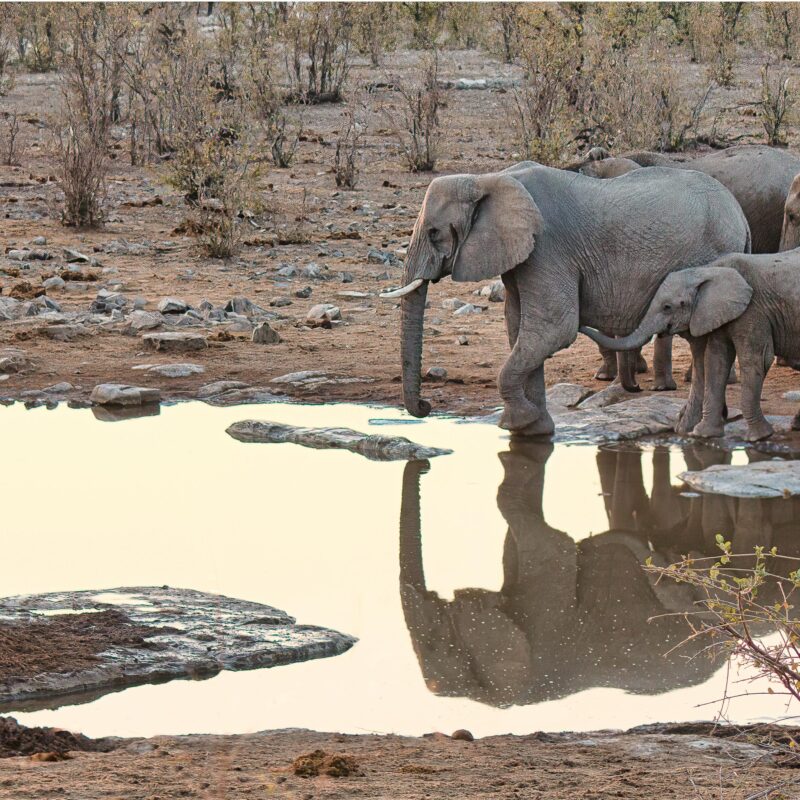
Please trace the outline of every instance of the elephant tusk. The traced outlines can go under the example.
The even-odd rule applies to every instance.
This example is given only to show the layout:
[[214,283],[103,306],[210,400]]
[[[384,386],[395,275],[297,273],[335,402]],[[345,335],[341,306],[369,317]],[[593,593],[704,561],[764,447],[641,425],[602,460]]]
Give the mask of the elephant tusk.
[[415,280],[403,287],[378,294],[380,298],[388,299],[400,297],[404,296],[416,290],[424,283],[424,279],[415,279]]

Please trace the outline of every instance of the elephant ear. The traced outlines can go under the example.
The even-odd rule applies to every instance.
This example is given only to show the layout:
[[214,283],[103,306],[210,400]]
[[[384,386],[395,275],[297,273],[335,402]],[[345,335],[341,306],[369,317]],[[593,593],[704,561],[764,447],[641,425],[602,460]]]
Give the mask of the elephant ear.
[[703,336],[738,317],[747,309],[752,296],[752,289],[736,269],[720,267],[698,270],[698,277],[701,278],[691,315],[689,328],[692,336]]
[[535,237],[543,228],[543,221],[539,210],[530,195],[520,182],[508,175],[496,174],[475,177],[471,195],[476,198],[471,207],[472,218],[468,235],[459,248],[452,270],[453,281],[479,281],[495,277],[508,271],[524,261],[534,249]]

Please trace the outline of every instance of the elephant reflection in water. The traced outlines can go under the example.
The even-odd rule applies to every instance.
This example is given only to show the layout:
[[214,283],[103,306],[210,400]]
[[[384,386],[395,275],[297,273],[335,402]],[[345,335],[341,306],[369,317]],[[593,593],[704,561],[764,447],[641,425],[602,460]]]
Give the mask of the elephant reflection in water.
[[[421,545],[420,478],[429,469],[427,461],[408,462],[404,472],[400,526],[400,591],[406,621],[427,687],[438,695],[465,696],[498,707],[551,700],[594,687],[612,687],[643,694],[655,694],[705,681],[719,666],[700,653],[704,643],[687,644],[670,653],[690,632],[681,612],[695,610],[696,594],[690,586],[665,581],[657,582],[641,568],[648,557],[661,566],[677,560],[682,553],[716,555],[715,537],[718,532],[732,539],[735,552],[752,551],[753,544],[776,545],[788,555],[799,547],[787,534],[798,529],[800,505],[794,501],[740,500],[710,495],[686,497],[670,481],[669,448],[657,447],[653,453],[653,486],[649,498],[644,488],[640,450],[599,450],[597,459],[610,530],[578,541],[546,524],[542,508],[546,463],[553,450],[553,444],[512,440],[509,451],[498,454],[505,474],[497,495],[498,506],[508,525],[503,554],[503,585],[499,592],[473,588],[457,590],[452,601],[444,600],[426,587]],[[726,454],[699,446],[683,452],[690,470],[726,460]]]

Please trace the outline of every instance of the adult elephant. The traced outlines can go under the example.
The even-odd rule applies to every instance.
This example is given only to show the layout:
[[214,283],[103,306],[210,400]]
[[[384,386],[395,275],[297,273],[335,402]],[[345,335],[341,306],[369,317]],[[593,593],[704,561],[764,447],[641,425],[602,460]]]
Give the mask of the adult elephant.
[[[626,335],[636,328],[661,280],[674,269],[708,263],[720,254],[750,251],[750,231],[737,201],[720,183],[702,173],[659,168],[638,170],[606,182],[526,161],[497,174],[444,176],[431,182],[414,228],[406,262],[403,287],[384,296],[402,296],[402,357],[404,406],[414,416],[425,417],[431,405],[420,397],[423,321],[428,283],[450,275],[457,281],[479,281],[501,274],[506,290],[506,324],[512,351],[499,376],[499,390],[505,404],[500,427],[523,435],[548,435],[555,429],[546,407],[543,362],[575,340],[580,325],[588,325],[613,335]],[[671,380],[671,342],[661,339],[656,368],[658,380]]]

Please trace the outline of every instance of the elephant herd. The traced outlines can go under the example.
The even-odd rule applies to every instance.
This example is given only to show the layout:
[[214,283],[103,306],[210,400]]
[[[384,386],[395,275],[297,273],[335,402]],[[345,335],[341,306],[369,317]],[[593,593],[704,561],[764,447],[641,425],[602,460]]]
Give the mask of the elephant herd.
[[511,352],[497,381],[504,406],[500,426],[518,435],[548,435],[555,429],[545,402],[544,360],[573,343],[580,330],[600,343],[605,362],[597,377],[610,379],[617,373],[626,389],[637,391],[635,372],[642,367],[639,349],[655,334],[654,390],[674,389],[671,354],[672,334],[689,340],[695,377],[677,431],[701,437],[720,436],[725,412],[725,383],[737,355],[742,375],[742,405],[751,441],[773,433],[759,406],[762,383],[775,355],[794,366],[800,359],[800,159],[785,150],[761,146],[739,146],[681,163],[655,153],[632,153],[617,159],[596,148],[585,162],[565,171],[525,161],[497,173],[438,177],[428,187],[408,248],[403,287],[386,295],[403,299],[401,344],[404,405],[413,416],[427,416],[431,405],[420,396],[423,323],[428,283],[450,275],[454,281],[478,281],[501,275],[506,291],[505,317]]
[[[695,610],[700,591],[686,584],[655,580],[641,568],[649,557],[657,566],[672,563],[683,553],[698,555],[718,554],[715,536],[722,533],[738,552],[752,552],[754,545],[777,546],[783,555],[798,555],[796,531],[800,518],[800,501],[684,494],[670,483],[670,448],[656,447],[652,455],[652,487],[648,498],[643,479],[643,451],[599,449],[596,460],[608,518],[608,531],[586,537],[586,531],[563,532],[547,524],[543,510],[547,462],[554,449],[552,443],[514,437],[507,451],[499,454],[505,474],[497,494],[497,505],[508,526],[502,555],[503,583],[499,591],[474,588],[457,589],[452,600],[443,599],[427,585],[421,545],[420,484],[429,462],[410,461],[404,469],[400,523],[400,594],[405,620],[426,685],[437,695],[467,697],[497,707],[549,701],[595,687],[619,688],[634,693],[653,694],[705,682],[720,665],[701,655],[708,642],[698,639],[685,642],[688,629],[683,613]],[[730,461],[730,454],[698,444],[682,450],[690,470]],[[763,587],[763,603],[778,600],[777,584]]]

